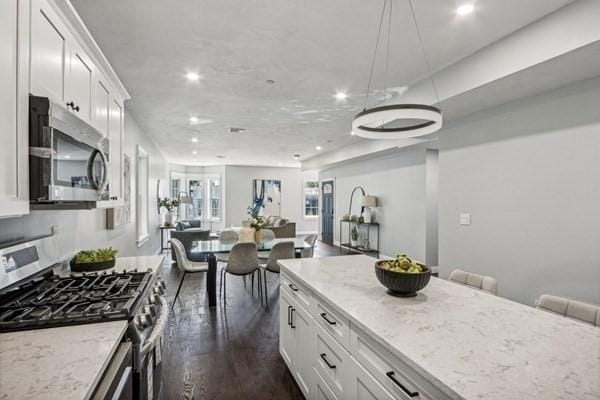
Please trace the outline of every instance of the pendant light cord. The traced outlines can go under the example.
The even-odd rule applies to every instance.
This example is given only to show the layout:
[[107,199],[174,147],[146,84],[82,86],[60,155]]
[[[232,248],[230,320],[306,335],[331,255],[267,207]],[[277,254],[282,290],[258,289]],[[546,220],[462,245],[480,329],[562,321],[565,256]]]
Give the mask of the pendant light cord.
[[393,0],[390,0],[389,7],[388,30],[387,41],[386,62],[385,66],[384,85],[384,102],[387,98],[388,84],[388,74],[389,60],[390,46],[391,36],[392,14],[392,8]]
[[430,80],[432,84],[436,98],[436,103],[439,103],[440,101],[438,90],[434,79],[433,78],[431,65],[427,56],[425,49],[424,43],[419,26],[417,22],[413,5],[412,0],[408,0],[414,24],[416,29],[422,52],[428,71]]
[[375,47],[370,73],[367,89],[364,105],[364,109],[368,108],[367,107],[368,100],[371,87],[374,70],[376,58],[380,37],[385,11],[387,4],[387,0],[384,0],[384,4],[382,10],[380,20],[377,36]]

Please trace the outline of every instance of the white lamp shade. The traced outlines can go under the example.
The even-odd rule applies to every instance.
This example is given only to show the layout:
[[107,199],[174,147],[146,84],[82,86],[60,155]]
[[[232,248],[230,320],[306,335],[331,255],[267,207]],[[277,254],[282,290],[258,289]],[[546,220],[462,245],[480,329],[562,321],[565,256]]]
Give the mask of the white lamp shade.
[[361,206],[364,207],[376,207],[377,203],[376,198],[377,200],[376,196],[369,195],[365,195],[362,199],[362,203]]

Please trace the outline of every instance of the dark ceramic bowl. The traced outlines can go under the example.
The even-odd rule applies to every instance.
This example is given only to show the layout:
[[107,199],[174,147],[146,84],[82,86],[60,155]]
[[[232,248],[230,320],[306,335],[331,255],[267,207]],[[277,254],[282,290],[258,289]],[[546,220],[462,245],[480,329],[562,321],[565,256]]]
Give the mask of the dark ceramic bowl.
[[71,272],[92,272],[104,270],[109,269],[114,267],[116,261],[114,258],[111,260],[99,262],[83,263],[79,263],[75,262],[75,257],[70,262]]
[[375,272],[380,283],[388,289],[388,294],[399,297],[413,297],[417,295],[417,291],[422,290],[429,283],[431,275],[431,269],[427,266],[423,264],[419,264],[426,271],[419,273],[406,273],[390,271],[379,266],[385,260],[380,260],[375,263]]

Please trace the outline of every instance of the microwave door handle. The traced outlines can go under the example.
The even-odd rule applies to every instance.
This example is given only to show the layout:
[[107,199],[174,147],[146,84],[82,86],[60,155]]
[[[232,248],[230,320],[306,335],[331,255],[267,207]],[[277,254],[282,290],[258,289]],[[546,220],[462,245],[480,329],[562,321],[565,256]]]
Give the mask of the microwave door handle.
[[100,156],[103,170],[102,177],[102,181],[97,185],[100,192],[104,190],[108,180],[108,162],[105,155],[103,151],[99,150],[99,152],[97,149],[99,156]]
[[[98,191],[102,191],[103,190],[107,180],[107,161],[102,151],[95,149],[92,153],[88,160],[87,167],[87,172],[88,178],[93,188]],[[102,174],[102,179],[99,183],[96,180],[93,173],[94,161],[97,156],[100,156],[103,170],[101,176]]]

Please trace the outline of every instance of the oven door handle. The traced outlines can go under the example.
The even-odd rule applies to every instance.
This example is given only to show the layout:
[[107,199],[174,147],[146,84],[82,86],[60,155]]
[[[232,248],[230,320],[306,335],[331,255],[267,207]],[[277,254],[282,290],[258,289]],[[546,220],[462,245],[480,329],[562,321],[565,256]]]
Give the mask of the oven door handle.
[[161,310],[160,315],[149,338],[145,341],[140,352],[142,356],[144,355],[153,349],[158,339],[163,333],[167,324],[170,311],[170,308],[165,298],[162,295],[159,299],[161,305]]

